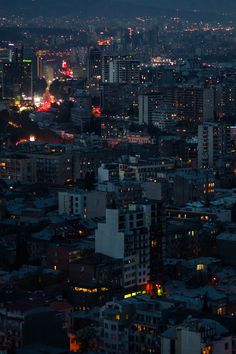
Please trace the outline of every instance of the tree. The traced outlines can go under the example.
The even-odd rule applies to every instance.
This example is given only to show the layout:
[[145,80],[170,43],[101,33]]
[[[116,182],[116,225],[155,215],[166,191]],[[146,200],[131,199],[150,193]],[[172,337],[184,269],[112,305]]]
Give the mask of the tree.
[[34,91],[35,95],[42,96],[45,92],[47,88],[47,83],[45,79],[43,78],[37,78],[34,82]]
[[49,89],[50,94],[54,96],[57,100],[62,99],[67,99],[71,94],[71,87],[66,83],[59,80],[54,80],[51,85]]

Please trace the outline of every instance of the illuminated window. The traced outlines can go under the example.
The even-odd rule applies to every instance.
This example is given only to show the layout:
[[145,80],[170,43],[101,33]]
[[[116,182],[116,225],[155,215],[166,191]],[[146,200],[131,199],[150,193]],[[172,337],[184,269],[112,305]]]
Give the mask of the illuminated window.
[[120,314],[116,314],[115,316],[115,320],[119,321],[121,318]]
[[205,265],[203,264],[197,264],[196,269],[197,271],[201,271],[205,269]]
[[102,287],[101,290],[103,292],[108,291],[108,288],[104,287]]
[[151,243],[151,247],[156,247],[157,245],[157,241],[156,240],[152,240]]
[[88,288],[74,287],[74,290],[78,292],[91,293],[97,293],[98,291],[98,289],[97,288],[91,289]]
[[211,354],[212,352],[212,347],[210,346],[203,348],[201,351],[202,354]]
[[219,307],[217,310],[217,314],[219,315],[223,315],[224,313],[224,311],[222,307]]
[[163,296],[163,290],[162,286],[159,285],[157,289],[157,295],[159,296]]
[[142,326],[141,325],[137,325],[136,329],[137,329],[138,332],[141,332],[142,330]]

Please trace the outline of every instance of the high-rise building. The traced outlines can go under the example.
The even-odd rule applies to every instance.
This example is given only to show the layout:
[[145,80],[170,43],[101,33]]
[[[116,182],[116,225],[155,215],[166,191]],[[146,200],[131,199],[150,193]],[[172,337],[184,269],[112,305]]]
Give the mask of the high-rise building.
[[42,78],[44,77],[44,75],[43,60],[42,53],[40,52],[41,51],[37,52],[36,59],[36,73],[37,77],[41,79]]
[[91,96],[84,91],[80,90],[79,90],[76,97],[76,103],[75,107],[71,109],[71,121],[77,126],[81,128],[81,130],[90,123],[91,115],[91,106],[92,108]]
[[9,47],[9,60],[3,63],[2,72],[2,97],[6,99],[20,99],[31,98],[33,94],[33,65],[34,55],[33,51],[29,48],[25,49],[24,47],[19,48],[21,49],[16,48],[15,49],[13,45]]
[[226,84],[222,86],[222,113],[223,117],[227,117],[227,118],[236,116],[236,87],[235,83],[229,82],[231,83],[226,83]]
[[24,48],[22,45],[20,48],[16,46],[16,48],[13,43],[10,47],[9,45],[9,62],[19,62],[24,60],[25,59],[24,54]]
[[28,98],[32,98],[32,91],[33,87],[32,80],[32,60],[24,60],[21,62],[9,62],[3,64],[2,81],[2,97],[5,99]]
[[88,219],[97,217],[101,217],[105,216],[106,202],[106,192],[99,191],[93,190],[95,191],[86,191],[76,189],[72,190],[59,191],[58,195],[58,199],[59,213],[61,215],[77,215],[84,219]]
[[141,86],[136,84],[122,84],[106,83],[101,85],[101,103],[103,112],[114,115],[117,114],[127,114],[131,107],[136,109],[138,102],[138,96],[141,91]]
[[140,81],[140,62],[137,60],[127,60],[117,59],[109,62],[109,82],[114,83],[126,83],[130,84],[135,83],[139,83]]
[[118,208],[114,205],[112,205],[106,209],[106,218],[104,223],[99,223],[95,235],[95,249],[96,253],[100,253],[114,258],[123,260],[123,286],[126,288],[133,287],[146,284],[150,279],[150,238],[151,216],[151,204],[143,205],[133,204],[125,208]]
[[164,100],[167,106],[173,108],[177,115],[178,119],[199,122],[208,122],[213,121],[215,117],[216,105],[216,100],[215,89],[211,87],[207,88],[204,87],[181,86],[175,87],[162,88]]
[[115,60],[131,60],[132,58],[132,56],[130,55],[103,55],[102,60],[102,82],[105,83],[109,82],[110,64],[112,62]]
[[102,76],[102,54],[100,50],[96,48],[91,48],[88,55],[87,62],[87,77],[88,81],[100,81]]
[[139,123],[140,125],[144,124],[149,125],[152,123],[152,117],[155,110],[159,107],[160,103],[161,96],[160,93],[154,92],[155,93],[151,93],[139,95],[138,101],[139,115]]
[[18,181],[24,184],[39,183],[52,184],[63,185],[66,181],[70,181],[73,179],[72,158],[70,154],[61,153],[49,154],[44,154],[10,154],[1,158],[0,163],[0,179],[7,180]]
[[215,123],[205,123],[198,126],[198,168],[212,168],[216,167],[216,163],[224,156],[230,152],[230,144],[231,140],[230,131],[230,126],[226,125],[223,125]]

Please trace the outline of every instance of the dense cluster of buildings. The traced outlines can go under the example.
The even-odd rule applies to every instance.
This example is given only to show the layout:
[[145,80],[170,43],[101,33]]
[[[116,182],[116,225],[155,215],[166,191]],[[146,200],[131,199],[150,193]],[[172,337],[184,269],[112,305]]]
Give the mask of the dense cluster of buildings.
[[235,30],[227,25],[192,28],[191,23],[171,19],[157,26],[156,20],[140,18],[118,26],[88,21],[77,37],[74,30],[64,35],[45,31],[40,36],[26,28],[24,42],[0,41],[0,72],[1,76],[0,107],[0,353],[35,354],[99,353],[112,354],[130,353],[185,354],[236,354],[236,91],[235,86],[236,62],[230,55],[236,39]]

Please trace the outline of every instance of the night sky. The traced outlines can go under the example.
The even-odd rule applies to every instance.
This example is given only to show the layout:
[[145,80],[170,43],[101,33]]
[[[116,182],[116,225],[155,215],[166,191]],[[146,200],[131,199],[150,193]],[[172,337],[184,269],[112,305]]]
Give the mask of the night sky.
[[35,14],[46,15],[72,14],[79,13],[87,15],[101,14],[102,16],[104,10],[106,14],[116,14],[123,15],[126,11],[128,15],[136,14],[143,11],[147,13],[160,9],[178,9],[187,11],[198,10],[205,12],[232,13],[236,13],[236,0],[169,0],[170,1],[162,0],[82,0],[21,0],[0,0],[0,11],[4,14],[14,14],[37,15]]

